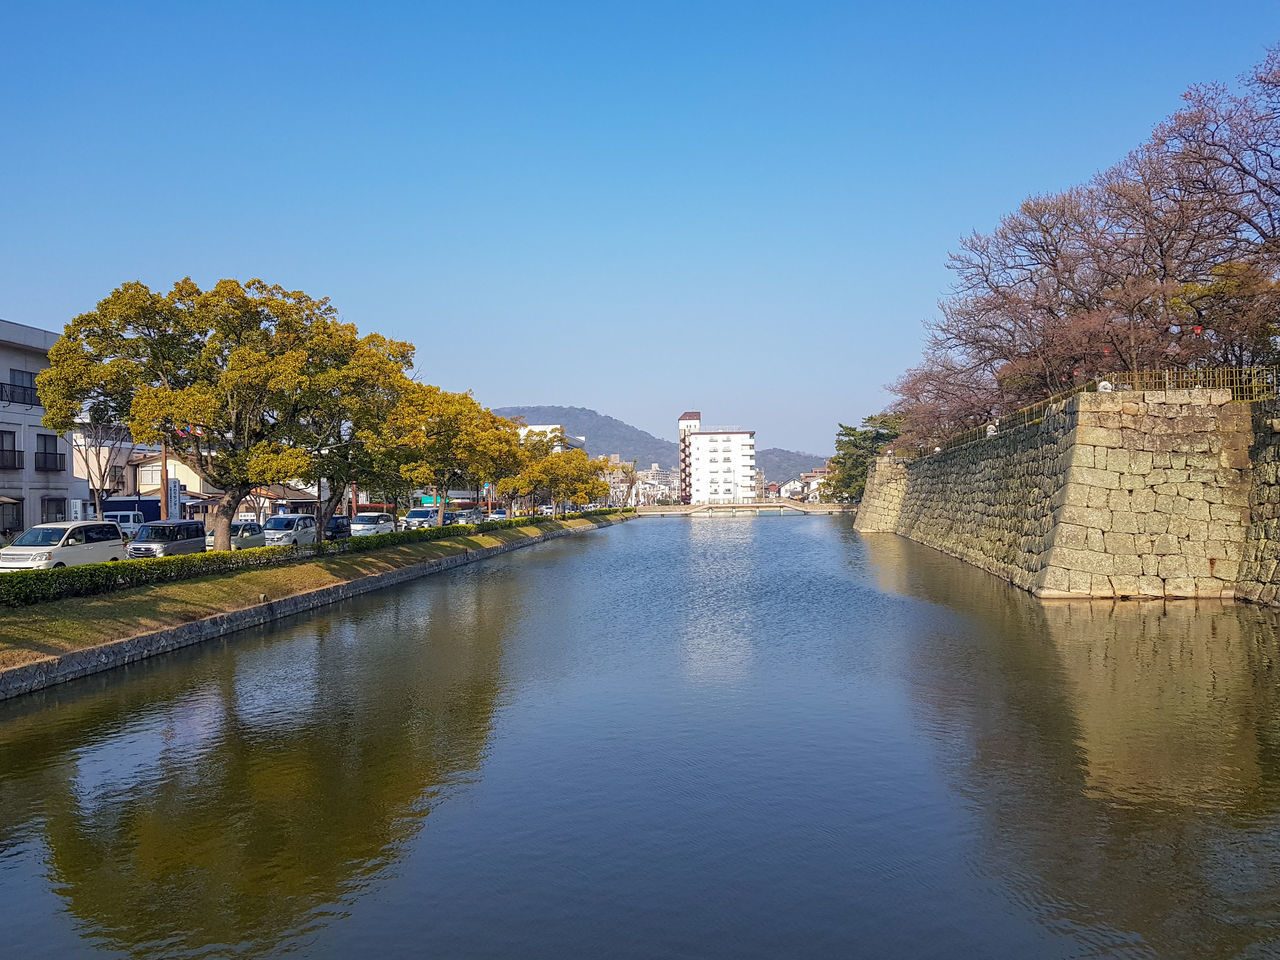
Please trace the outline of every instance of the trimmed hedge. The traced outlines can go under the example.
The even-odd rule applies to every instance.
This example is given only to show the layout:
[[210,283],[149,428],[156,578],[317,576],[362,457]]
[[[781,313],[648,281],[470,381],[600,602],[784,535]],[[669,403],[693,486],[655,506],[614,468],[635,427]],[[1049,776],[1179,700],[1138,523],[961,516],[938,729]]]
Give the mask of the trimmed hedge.
[[[185,580],[208,575],[281,565],[327,555],[375,551],[379,549],[452,537],[474,535],[502,529],[550,523],[550,517],[528,517],[356,537],[347,540],[295,547],[266,547],[243,550],[209,552],[165,558],[134,559],[49,570],[23,570],[0,574],[0,606],[19,607],[50,602],[69,597],[97,595],[121,589]],[[611,509],[569,514],[557,519],[588,518],[630,512]]]

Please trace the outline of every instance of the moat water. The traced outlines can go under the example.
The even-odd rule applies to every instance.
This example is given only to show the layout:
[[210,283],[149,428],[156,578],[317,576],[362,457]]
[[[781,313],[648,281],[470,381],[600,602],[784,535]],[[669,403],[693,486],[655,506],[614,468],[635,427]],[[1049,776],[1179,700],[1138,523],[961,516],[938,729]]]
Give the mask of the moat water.
[[10,957],[338,957],[879,958],[1280,957],[1280,663],[1276,612],[1240,604],[1043,603],[973,568],[890,535],[859,537],[841,516],[640,520],[529,549],[175,655],[0,705],[0,952]]

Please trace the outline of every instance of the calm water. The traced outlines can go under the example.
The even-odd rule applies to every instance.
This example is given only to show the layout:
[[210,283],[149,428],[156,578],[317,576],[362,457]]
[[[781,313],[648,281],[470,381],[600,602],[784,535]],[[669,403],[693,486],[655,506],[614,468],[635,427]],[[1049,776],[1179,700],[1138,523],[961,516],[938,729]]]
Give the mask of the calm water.
[[1280,702],[1276,614],[1247,606],[1083,603],[1044,605],[976,570],[888,535],[860,538],[841,517],[642,521],[526,551],[0,708],[0,955],[19,957],[127,956],[752,957],[984,958],[1280,956]]

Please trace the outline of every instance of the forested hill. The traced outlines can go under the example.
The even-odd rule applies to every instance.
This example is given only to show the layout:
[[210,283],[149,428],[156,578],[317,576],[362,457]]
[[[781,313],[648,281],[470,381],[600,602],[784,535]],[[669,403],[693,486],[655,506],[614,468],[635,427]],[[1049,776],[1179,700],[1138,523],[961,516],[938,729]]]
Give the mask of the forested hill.
[[[678,451],[676,442],[662,439],[617,419],[586,408],[561,406],[512,406],[496,408],[494,412],[505,417],[522,417],[529,424],[561,424],[568,435],[585,436],[587,452],[593,456],[620,454],[623,460],[635,460],[639,468],[645,469],[655,462],[668,469],[674,469],[677,464]],[[815,455],[775,448],[757,450],[757,465],[769,481],[780,482],[800,473],[823,465],[825,458]]]
[[617,419],[586,408],[561,406],[513,406],[494,409],[495,413],[505,417],[521,417],[529,424],[561,424],[568,435],[586,437],[586,450],[592,457],[618,453],[625,460],[636,460],[638,468],[645,469],[657,461],[663,468],[674,469],[677,464],[678,451],[676,442],[661,439]]
[[777,448],[757,449],[757,469],[762,470],[768,482],[781,483],[802,473],[825,465],[826,458],[817,455]]

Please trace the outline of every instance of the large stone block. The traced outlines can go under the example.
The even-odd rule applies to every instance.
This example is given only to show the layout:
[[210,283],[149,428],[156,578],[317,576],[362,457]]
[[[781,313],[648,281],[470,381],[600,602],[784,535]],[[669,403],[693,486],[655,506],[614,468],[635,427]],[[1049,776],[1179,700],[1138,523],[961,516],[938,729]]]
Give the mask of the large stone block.
[[1139,576],[1119,575],[1113,575],[1110,579],[1113,592],[1117,597],[1134,597],[1143,594]]
[[1067,483],[1081,483],[1096,487],[1107,489],[1117,489],[1119,485],[1119,477],[1116,473],[1103,469],[1073,466],[1068,475]]
[[1083,425],[1076,428],[1076,443],[1095,447],[1110,448],[1120,448],[1123,444],[1121,431],[1116,429],[1088,426]]
[[1111,522],[1112,530],[1121,533],[1134,534],[1142,532],[1139,528],[1139,514],[1128,511],[1113,511],[1111,515]]
[[1057,522],[1075,524],[1086,527],[1090,527],[1105,531],[1110,529],[1110,511],[1077,506],[1068,504],[1061,508],[1057,513]]
[[1151,597],[1164,597],[1164,582],[1159,578],[1155,576],[1143,576],[1139,578],[1139,592],[1142,596]]
[[1054,544],[1069,548],[1078,549],[1084,549],[1086,545],[1086,538],[1087,528],[1073,523],[1060,523],[1057,528]]
[[1105,554],[1087,550],[1083,550],[1060,547],[1055,545],[1050,552],[1050,563],[1055,566],[1060,566],[1070,570],[1107,575],[1111,575],[1113,571],[1113,558]]
[[1143,566],[1142,557],[1136,555],[1119,555],[1113,557],[1113,575],[1132,576],[1140,576],[1143,572]]

